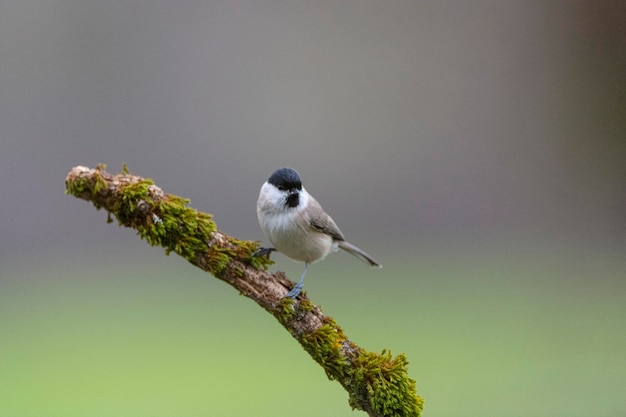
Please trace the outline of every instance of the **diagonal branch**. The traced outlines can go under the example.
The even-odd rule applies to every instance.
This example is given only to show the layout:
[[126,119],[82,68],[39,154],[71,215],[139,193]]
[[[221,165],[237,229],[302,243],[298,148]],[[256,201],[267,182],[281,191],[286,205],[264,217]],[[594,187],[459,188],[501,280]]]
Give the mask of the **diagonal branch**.
[[217,230],[211,215],[187,207],[188,200],[165,193],[150,180],[131,174],[124,168],[124,172],[116,175],[106,173],[104,165],[98,165],[95,169],[82,166],[75,166],[66,177],[66,193],[93,203],[97,209],[103,208],[117,218],[120,225],[136,229],[139,235],[151,245],[165,247],[166,253],[175,252],[193,264],[232,286],[245,296],[253,300],[278,320],[325,371],[329,379],[338,381],[349,393],[351,408],[365,411],[371,416],[393,416],[420,417],[424,401],[415,392],[415,381],[407,376],[407,358],[402,354],[394,358],[386,349],[380,354],[369,352],[351,342],[334,320],[326,315],[302,293],[296,300],[284,297],[293,284],[282,272],[271,274],[266,270],[271,261],[266,257],[252,256],[258,248],[257,242],[236,239]]

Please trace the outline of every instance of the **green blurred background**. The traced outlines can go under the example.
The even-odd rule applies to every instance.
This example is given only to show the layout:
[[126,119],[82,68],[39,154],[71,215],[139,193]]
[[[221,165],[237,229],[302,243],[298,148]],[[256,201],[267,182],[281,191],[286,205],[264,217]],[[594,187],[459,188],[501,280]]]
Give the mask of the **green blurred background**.
[[[351,339],[368,350],[404,352],[425,404],[424,416],[614,416],[626,414],[626,10],[625,2],[369,1],[267,2],[224,1],[0,0],[0,286],[0,416],[188,416],[365,415],[348,409],[347,396],[270,316],[229,287],[163,251],[146,245],[131,231],[106,223],[106,214],[64,193],[64,177],[72,166],[106,162],[113,173],[125,162],[134,173],[152,178],[167,192],[191,198],[193,208],[213,213],[220,229],[239,238],[264,240],[256,222],[255,203],[259,187],[275,168],[289,165],[301,171],[305,185],[334,217],[348,238],[383,262],[383,270],[371,270],[343,252],[313,266],[305,282],[309,296],[341,324]],[[302,266],[276,254],[274,267],[297,279]]]

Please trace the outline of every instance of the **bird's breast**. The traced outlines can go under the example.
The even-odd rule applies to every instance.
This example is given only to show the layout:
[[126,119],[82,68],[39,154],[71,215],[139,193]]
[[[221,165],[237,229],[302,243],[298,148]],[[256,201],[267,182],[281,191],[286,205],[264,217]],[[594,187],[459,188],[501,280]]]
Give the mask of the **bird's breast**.
[[267,237],[275,248],[280,252],[292,259],[303,262],[314,262],[322,259],[330,253],[333,249],[333,241],[331,237],[323,233],[316,231],[309,226],[308,221],[305,217],[305,213],[295,211],[292,213],[284,213],[277,215],[267,214],[261,222],[261,227]]

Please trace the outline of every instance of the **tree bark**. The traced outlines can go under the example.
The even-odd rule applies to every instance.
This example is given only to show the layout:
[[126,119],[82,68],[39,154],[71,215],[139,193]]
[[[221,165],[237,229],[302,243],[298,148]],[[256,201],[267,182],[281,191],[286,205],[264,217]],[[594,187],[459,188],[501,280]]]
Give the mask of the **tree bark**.
[[325,371],[329,379],[338,381],[349,393],[349,403],[353,409],[360,409],[372,416],[420,416],[424,402],[416,393],[414,380],[408,377],[406,357],[402,354],[394,358],[389,351],[383,350],[380,354],[369,352],[352,342],[332,318],[323,314],[320,307],[309,300],[304,291],[295,300],[284,297],[294,284],[281,272],[269,273],[266,267],[272,263],[267,256],[255,256],[258,246],[257,242],[236,239],[219,231],[210,215],[187,207],[188,200],[165,193],[150,180],[129,173],[125,166],[122,173],[113,175],[106,172],[103,164],[93,168],[79,166],[73,167],[66,178],[66,193],[91,202],[99,209],[103,208],[123,226],[134,228],[142,238],[152,245],[165,247],[166,253],[174,252],[182,256],[194,265],[232,286],[243,295],[251,299],[275,317]]

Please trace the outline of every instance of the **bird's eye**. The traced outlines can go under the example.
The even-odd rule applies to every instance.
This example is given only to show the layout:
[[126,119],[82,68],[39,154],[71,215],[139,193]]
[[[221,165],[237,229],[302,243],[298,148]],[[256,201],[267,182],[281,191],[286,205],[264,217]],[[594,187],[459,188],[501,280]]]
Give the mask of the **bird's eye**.
[[277,187],[280,191],[284,191],[286,189],[285,186],[281,185],[278,185]]

